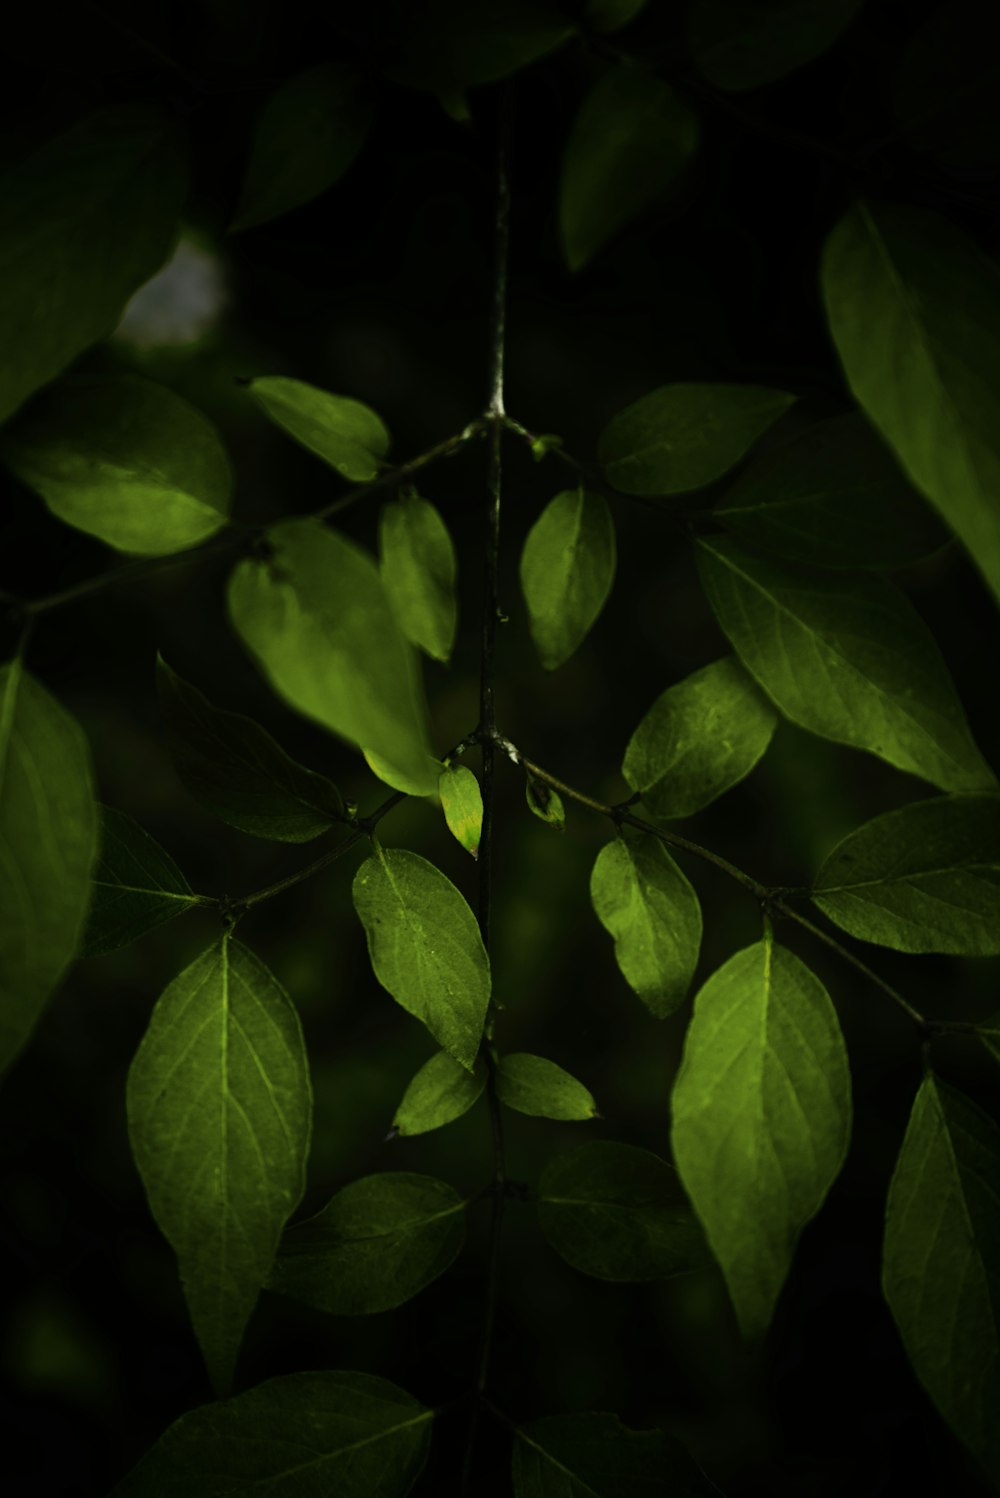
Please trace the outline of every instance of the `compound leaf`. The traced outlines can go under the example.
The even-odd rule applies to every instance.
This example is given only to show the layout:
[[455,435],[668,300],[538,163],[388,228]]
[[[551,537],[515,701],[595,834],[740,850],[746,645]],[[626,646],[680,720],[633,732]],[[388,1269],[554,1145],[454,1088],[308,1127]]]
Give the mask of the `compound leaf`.
[[649,834],[633,839],[618,838],[601,849],[593,868],[590,887],[592,903],[601,923],[614,939],[616,961],[625,979],[654,1015],[663,1018],[676,1010],[685,999],[698,961],[702,931],[701,909],[694,889],[660,842]]
[[481,836],[483,816],[483,800],[478,780],[471,770],[461,765],[448,767],[442,771],[437,785],[447,826],[461,846],[477,858]]
[[249,382],[248,388],[274,423],[353,483],[367,483],[377,475],[390,444],[389,433],[380,418],[371,408],[352,398],[334,394],[299,380],[286,377],[260,377]]
[[599,1116],[593,1096],[577,1079],[556,1064],[542,1057],[526,1053],[509,1053],[498,1060],[496,1074],[497,1097],[508,1107],[530,1116],[569,1121],[590,1119]]
[[133,819],[119,810],[101,807],[100,856],[93,877],[93,895],[81,949],[81,956],[97,956],[116,950],[200,903],[180,869],[167,852]]
[[729,92],[747,91],[769,84],[821,56],[837,39],[860,8],[864,0],[773,0],[761,5],[760,0],[693,0],[688,19],[688,39],[692,54],[702,74],[715,86]]
[[633,1430],[623,1425],[616,1414],[587,1412],[541,1418],[517,1429],[513,1457],[514,1498],[710,1498],[720,1490],[709,1483],[682,1444],[664,1430]]
[[396,1111],[392,1126],[400,1136],[416,1135],[434,1130],[462,1116],[473,1106],[485,1088],[488,1074],[485,1061],[479,1056],[470,1071],[442,1049],[430,1058],[412,1078]]
[[453,647],[457,623],[456,577],[457,567],[455,549],[446,524],[435,506],[413,492],[384,506],[380,519],[379,540],[382,582],[391,607],[404,636],[434,659],[447,663]]
[[531,634],[544,668],[555,670],[574,653],[600,613],[613,585],[616,563],[615,525],[603,496],[580,489],[559,493],[545,508],[526,537],[520,560],[520,580],[528,611]]

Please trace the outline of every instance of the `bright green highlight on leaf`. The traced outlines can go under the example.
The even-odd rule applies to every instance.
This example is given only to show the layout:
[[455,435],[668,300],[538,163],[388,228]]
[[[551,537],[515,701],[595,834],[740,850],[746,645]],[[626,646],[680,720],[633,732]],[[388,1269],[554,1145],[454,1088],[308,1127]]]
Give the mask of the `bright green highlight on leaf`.
[[910,804],[872,819],[846,836],[828,856],[815,878],[812,895],[815,904],[835,923],[855,937],[911,953],[937,952],[968,956],[1000,956],[1000,795],[945,796]]
[[133,1153],[155,1219],[177,1255],[185,1299],[215,1389],[223,1393],[230,1387],[243,1331],[269,1274],[284,1224],[302,1197],[311,1125],[311,1093],[307,1061],[298,1013],[274,977],[252,952],[226,935],[186,969],[162,993],[129,1071],[127,1087],[128,1128]]
[[412,1078],[396,1111],[393,1127],[401,1137],[430,1132],[462,1116],[472,1107],[484,1090],[488,1076],[486,1064],[482,1057],[478,1057],[471,1072],[443,1049],[430,1058]]
[[200,903],[180,869],[167,852],[133,819],[119,810],[101,807],[100,856],[93,877],[93,895],[81,949],[81,956],[96,956],[116,950]]
[[269,1281],[270,1288],[325,1312],[342,1315],[370,1314],[395,1308],[413,1297],[451,1266],[464,1241],[464,1201],[448,1183],[423,1175],[387,1172],[360,1179],[339,1190],[320,1214],[287,1230]]
[[77,722],[16,659],[0,667],[0,935],[0,1076],[5,1072],[25,1044],[52,993],[78,949],[91,896],[91,872],[97,854],[98,831],[89,746]]
[[463,848],[476,859],[481,837],[483,814],[483,802],[479,783],[474,773],[465,766],[458,765],[445,768],[438,779],[438,791],[448,828]]
[[775,81],[822,55],[837,39],[863,4],[861,0],[752,0],[693,0],[688,16],[688,44],[701,73],[715,86],[731,93],[755,89]]
[[408,850],[380,848],[357,869],[352,890],[355,908],[366,932],[370,957],[376,978],[402,1007],[422,1021],[440,1045],[471,1072],[478,1052],[490,994],[490,964],[475,917],[461,893],[433,864]]
[[966,791],[991,789],[997,782],[974,743],[962,708],[933,637],[905,595],[885,579],[872,575],[849,575],[794,568],[746,548],[734,537],[714,536],[699,539],[696,554],[701,581],[713,611],[744,664],[788,719],[823,737],[864,750],[945,790]]
[[390,444],[389,432],[375,412],[359,401],[323,390],[299,380],[285,377],[261,377],[250,381],[249,389],[273,422],[353,483],[367,483],[377,475]]
[[446,663],[451,656],[457,624],[456,572],[457,568],[455,549],[446,525],[436,507],[413,492],[384,506],[380,519],[379,540],[382,582],[391,607],[404,635],[432,658]]
[[239,1395],[185,1413],[172,1425],[113,1492],[112,1498],[160,1498],[183,1491],[187,1498],[217,1498],[251,1491],[263,1498],[302,1498],[308,1494],[335,1494],[340,1498],[405,1498],[427,1460],[433,1414],[396,1385],[364,1372],[312,1371],[274,1377]]
[[556,1064],[542,1057],[526,1053],[511,1053],[500,1058],[497,1064],[496,1077],[497,1097],[507,1106],[526,1115],[566,1121],[589,1120],[599,1115],[592,1095],[577,1079]]
[[767,1330],[802,1228],[818,1212],[845,1159],[851,1128],[850,1068],[835,1010],[823,985],[799,959],[767,938],[733,956],[707,980],[697,995],[672,1098],[672,1149],[681,1178],[725,1277],[744,1336],[758,1337]]
[[614,939],[616,960],[623,976],[653,1015],[662,1018],[674,1012],[684,1001],[698,962],[702,931],[701,911],[696,892],[661,843],[649,834],[634,838],[617,838],[600,850],[592,872],[590,887],[592,903],[602,925]]
[[918,1093],[889,1190],[883,1256],[882,1286],[913,1369],[944,1419],[983,1465],[995,1484],[1000,1482],[1000,1317],[996,1288],[1000,1278],[1000,1133],[994,1121],[964,1096],[928,1074]]
[[534,815],[558,831],[565,831],[565,811],[562,799],[558,793],[545,782],[528,772],[525,787],[527,805]]
[[797,399],[789,392],[753,385],[678,383],[657,388],[614,416],[598,438],[598,458],[608,481],[624,493],[642,496],[670,495],[702,487],[725,475]]
[[634,732],[627,747],[622,768],[624,778],[654,816],[666,820],[690,817],[747,776],[768,748],[778,718],[769,701],[735,657],[726,657],[699,670],[667,689],[657,698]]
[[712,1498],[720,1489],[709,1483],[681,1443],[663,1429],[633,1430],[623,1425],[616,1414],[591,1412],[544,1417],[516,1430],[512,1470],[514,1498]]
[[527,535],[520,559],[520,580],[528,611],[531,634],[544,668],[554,670],[574,653],[600,613],[612,588],[616,564],[615,525],[604,497],[579,489],[559,493],[546,507]]

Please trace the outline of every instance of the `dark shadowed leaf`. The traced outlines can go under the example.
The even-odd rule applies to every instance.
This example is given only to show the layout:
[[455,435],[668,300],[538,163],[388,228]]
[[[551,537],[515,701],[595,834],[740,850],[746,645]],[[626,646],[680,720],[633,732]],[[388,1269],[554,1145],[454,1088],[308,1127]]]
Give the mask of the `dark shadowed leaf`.
[[863,4],[863,0],[728,0],[693,0],[689,13],[688,34],[690,48],[702,74],[718,88],[735,92],[758,88],[780,78],[820,56],[833,44]]
[[614,523],[606,501],[600,495],[580,489],[562,492],[550,501],[526,537],[520,560],[520,582],[527,606],[532,637],[544,668],[554,670],[574,653],[601,612],[613,584],[616,564],[616,545]]
[[350,481],[367,484],[378,473],[390,444],[389,434],[381,420],[371,408],[349,397],[340,396],[298,380],[285,377],[261,377],[251,381],[248,388],[274,423]]
[[473,772],[466,767],[460,765],[447,767],[439,776],[438,791],[448,828],[456,839],[473,857],[477,857],[481,836],[483,816],[483,802],[479,783]]
[[976,1028],[976,1034],[983,1045],[996,1060],[1000,1062],[1000,1011],[988,1019],[981,1022]]
[[646,5],[647,0],[586,0],[584,14],[588,25],[598,32],[611,33],[623,28],[633,20]]
[[654,1015],[664,1017],[675,1011],[685,999],[698,961],[702,931],[701,909],[694,889],[660,842],[649,834],[633,838],[617,838],[600,850],[592,872],[590,889],[593,906],[603,926],[614,937],[616,961],[625,979]]
[[594,1098],[584,1085],[556,1064],[542,1057],[526,1053],[511,1053],[501,1057],[497,1063],[496,1078],[497,1097],[507,1106],[526,1115],[566,1121],[587,1120],[598,1116]]
[[944,163],[959,168],[992,166],[1000,159],[1000,58],[993,40],[994,16],[979,0],[950,0],[930,12],[918,25],[901,56],[889,96],[900,139],[913,148]]
[[623,1425],[616,1414],[588,1412],[542,1418],[517,1429],[513,1457],[514,1498],[710,1498],[720,1490],[709,1483],[682,1444],[664,1430],[633,1430]]
[[525,0],[479,0],[472,6],[465,0],[417,0],[406,7],[408,29],[403,60],[389,69],[392,80],[437,94],[456,119],[469,117],[462,97],[465,89],[506,78],[553,52],[572,38],[576,29],[563,15]]
[[478,1099],[485,1087],[488,1073],[483,1057],[478,1057],[471,1072],[443,1050],[430,1058],[412,1078],[396,1111],[392,1126],[400,1136],[416,1135],[434,1130],[464,1115]]
[[121,811],[101,807],[100,856],[93,877],[93,894],[80,955],[95,957],[123,946],[201,903],[171,856],[134,820]]
[[451,655],[457,626],[456,563],[455,549],[446,525],[436,507],[413,492],[384,506],[380,519],[379,540],[382,582],[391,607],[405,636],[435,660],[446,662]]
[[566,819],[564,805],[561,797],[552,787],[529,772],[526,778],[525,789],[527,805],[534,815],[558,831],[564,831]]

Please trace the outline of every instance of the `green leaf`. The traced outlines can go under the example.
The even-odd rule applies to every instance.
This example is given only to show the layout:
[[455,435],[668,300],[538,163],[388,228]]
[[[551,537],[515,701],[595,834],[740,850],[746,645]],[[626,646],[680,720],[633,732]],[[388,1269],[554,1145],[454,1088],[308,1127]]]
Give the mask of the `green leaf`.
[[853,412],[810,425],[771,452],[752,460],[714,510],[715,516],[740,537],[786,560],[833,568],[896,568],[921,559],[947,543],[948,537],[922,498],[908,483],[888,449],[862,414]]
[[376,106],[367,77],[341,62],[327,62],[287,79],[267,101],[256,123],[238,206],[230,228],[240,230],[268,222],[318,197],[343,176],[362,148],[371,126]]
[[0,667],[0,1007],[0,1076],[6,1071],[25,1044],[52,993],[78,949],[91,896],[91,872],[97,853],[98,834],[89,746],[76,720],[15,659]]
[[789,392],[753,385],[678,383],[657,388],[614,416],[598,437],[598,458],[608,481],[623,493],[641,496],[670,495],[702,487],[725,475],[797,399]]
[[269,1281],[269,1288],[325,1312],[341,1315],[361,1315],[393,1309],[414,1297],[452,1264],[464,1241],[464,1200],[448,1183],[426,1176],[408,1173],[383,1173],[358,1180],[341,1189],[318,1215],[287,1230]]
[[619,837],[601,849],[593,868],[589,892],[598,918],[615,941],[615,957],[623,976],[653,1015],[663,1018],[675,1011],[684,1001],[697,965],[702,933],[701,909],[694,889],[659,841],[648,834],[629,840]]
[[461,1117],[473,1106],[485,1088],[488,1074],[485,1061],[480,1057],[475,1061],[471,1073],[443,1049],[430,1058],[412,1078],[396,1111],[393,1126],[399,1136],[409,1136],[429,1132]]
[[257,957],[227,934],[173,980],[159,999],[128,1074],[127,1103],[130,1142],[154,1218],[177,1255],[184,1295],[214,1387],[221,1393],[229,1388],[243,1332],[270,1271],[283,1226],[302,1197],[311,1126],[311,1095],[307,1060],[298,1016],[287,995]]
[[550,1246],[570,1265],[588,1276],[611,1281],[636,1282],[662,1279],[702,1266],[709,1258],[703,1235],[680,1193],[675,1172],[664,1160],[646,1150],[609,1141],[592,1141],[552,1160],[543,1171],[539,1186],[539,1223]]
[[90,957],[114,951],[201,903],[171,856],[136,822],[122,811],[101,807],[100,858],[93,876],[93,895],[80,955]]
[[422,1021],[441,1046],[471,1072],[479,1049],[490,993],[490,964],[475,917],[461,893],[434,865],[410,851],[378,848],[357,870],[352,891],[355,908],[366,932],[370,957],[377,979],[402,1007]]
[[599,33],[611,33],[622,29],[632,21],[646,5],[647,0],[586,0],[584,11],[585,20],[589,26]]
[[576,28],[562,16],[522,0],[478,0],[471,7],[466,0],[420,0],[405,7],[410,29],[402,61],[387,73],[395,81],[436,93],[457,119],[469,118],[467,112],[455,107],[465,88],[496,82],[518,72],[562,46],[576,34]]
[[199,544],[227,523],[233,479],[227,454],[213,425],[189,403],[165,387],[133,375],[69,378],[43,394],[3,436],[0,452],[6,465],[27,485],[41,495],[49,509],[62,520],[120,550],[139,555],[164,555]]
[[694,0],[688,15],[688,42],[700,72],[715,86],[729,92],[747,91],[769,84],[821,56],[838,38],[860,8],[864,0],[767,0]]
[[278,694],[298,710],[354,744],[383,757],[426,795],[435,792],[440,767],[430,754],[418,663],[392,615],[373,559],[353,543],[314,520],[290,520],[272,527],[266,536],[273,555],[266,561],[247,559],[236,567],[229,585],[229,607],[233,625]]
[[405,636],[434,659],[446,662],[452,653],[457,623],[456,575],[457,566],[454,546],[446,525],[436,507],[413,492],[384,506],[380,519],[379,540],[382,582],[391,607]]
[[622,1424],[617,1414],[589,1412],[541,1418],[517,1429],[513,1457],[514,1498],[709,1498],[720,1491],[709,1483],[681,1443],[663,1429],[632,1430]]
[[115,1489],[111,1498],[165,1498],[183,1491],[187,1498],[229,1498],[252,1491],[264,1498],[301,1498],[308,1493],[335,1493],[340,1498],[405,1498],[426,1463],[433,1413],[392,1383],[366,1373],[314,1370],[271,1378],[242,1394],[182,1414]]
[[913,1369],[945,1421],[980,1461],[995,1484],[1000,1481],[1000,1325],[996,1287],[1000,1279],[1000,1134],[994,1121],[962,1095],[928,1074],[918,1092],[889,1190],[883,1256],[883,1289]]
[[250,381],[248,388],[274,423],[353,483],[367,483],[377,475],[390,445],[389,433],[376,413],[358,400],[334,394],[298,380],[284,377],[262,377]]
[[180,779],[193,797],[222,821],[252,836],[293,843],[305,842],[329,831],[332,824],[345,818],[344,803],[336,786],[325,777],[303,767],[286,754],[265,729],[248,717],[219,709],[159,658],[157,664],[157,687],[172,759]]
[[481,837],[483,814],[483,802],[479,783],[474,773],[464,766],[450,766],[441,773],[438,783],[438,791],[448,828],[463,848],[476,859]]
[[429,796],[435,793],[428,785],[428,776],[433,775],[439,778],[442,767],[441,762],[433,761],[429,766],[423,761],[418,761],[418,770],[416,774],[402,770],[383,756],[376,753],[368,748],[361,750],[369,767],[378,778],[393,788],[410,796]]
[[186,176],[171,126],[154,106],[135,104],[101,110],[52,140],[0,177],[0,327],[3,331],[3,353],[0,357],[0,422],[6,419],[29,395],[53,379],[85,349],[110,333],[131,294],[161,266],[172,247],[186,190]]
[[847,835],[825,860],[813,883],[812,900],[835,924],[853,936],[906,952],[988,956],[1000,955],[1000,795],[967,795],[936,798],[914,803],[874,818]]
[[666,819],[685,818],[702,809],[747,776],[767,749],[778,719],[770,703],[735,657],[729,656],[704,667],[663,691],[643,718],[628,743],[622,767],[623,777],[655,817]]
[[497,1064],[496,1079],[497,1097],[507,1106],[526,1115],[566,1121],[589,1120],[599,1115],[592,1095],[577,1079],[556,1064],[542,1057],[526,1053],[511,1053],[500,1058]]
[[789,1269],[800,1230],[818,1211],[845,1158],[851,1130],[850,1072],[836,1013],[823,985],[796,956],[773,943],[770,937],[737,953],[709,978],[697,995],[672,1098],[672,1147],[680,1176],[721,1267],[744,1335],[754,1337],[765,1333]]
[[948,0],[927,15],[912,34],[902,56],[888,96],[898,135],[907,145],[951,167],[964,169],[994,166],[1000,159],[1000,110],[998,106],[1000,63],[992,35],[993,29],[991,11],[977,0]]
[[528,772],[525,787],[527,805],[534,815],[560,832],[565,831],[565,809],[561,798],[557,792],[545,782]]
[[710,605],[742,661],[786,717],[814,734],[867,751],[948,791],[990,790],[997,781],[974,744],[965,716],[934,638],[904,594],[878,576],[837,574],[792,567],[750,551],[734,538],[717,536],[697,541],[698,570]]
[[616,563],[615,525],[606,502],[601,496],[581,489],[561,492],[546,507],[526,537],[520,560],[520,581],[528,611],[531,634],[544,668],[554,670],[574,653],[601,612],[613,585]]
[[996,598],[1000,601],[1000,507],[996,503],[1000,466],[1000,272],[963,231],[945,219],[921,208],[856,204],[837,225],[824,246],[821,271],[823,293],[831,332],[853,393],[899,459],[908,476],[960,538]]
[[638,65],[623,62],[609,70],[588,93],[574,120],[562,160],[559,193],[559,224],[564,257],[571,272],[580,269],[614,236],[679,182],[696,150],[700,133],[698,120],[671,87]]

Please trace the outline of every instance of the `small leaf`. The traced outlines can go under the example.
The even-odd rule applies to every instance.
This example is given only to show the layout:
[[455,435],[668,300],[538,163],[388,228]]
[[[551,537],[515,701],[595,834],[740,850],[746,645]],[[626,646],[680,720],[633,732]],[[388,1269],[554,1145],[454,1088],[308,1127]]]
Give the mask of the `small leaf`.
[[442,1047],[471,1072],[479,1049],[490,993],[490,965],[474,915],[459,890],[431,863],[410,851],[380,848],[357,869],[352,890],[355,908],[366,932],[370,957],[376,978],[401,1006],[423,1022]]
[[996,1286],[1000,1277],[1000,1134],[994,1121],[958,1092],[928,1074],[918,1092],[889,1190],[883,1257],[883,1289],[913,1369],[945,1421],[982,1464],[994,1483],[1000,1482],[1000,1331]]
[[581,489],[561,492],[548,504],[527,535],[520,559],[520,581],[527,606],[532,637],[544,668],[552,671],[565,662],[579,646],[603,608],[612,587],[616,563],[615,526],[605,499]]
[[222,821],[252,836],[299,844],[329,831],[334,823],[345,819],[344,803],[335,785],[323,776],[307,769],[287,755],[264,728],[248,717],[216,708],[200,691],[182,679],[160,657],[157,664],[157,686],[172,758],[180,778],[192,796]]
[[678,383],[658,388],[615,415],[600,434],[597,453],[607,480],[623,493],[641,496],[670,495],[702,487],[725,475],[797,399],[788,392],[752,385]]
[[445,662],[451,657],[457,623],[456,574],[457,566],[454,546],[446,525],[437,509],[414,492],[383,507],[379,533],[382,581],[389,603],[405,636],[434,659]]
[[679,1190],[675,1171],[658,1156],[645,1150],[609,1141],[592,1141],[552,1160],[543,1171],[539,1186],[539,1223],[551,1247],[572,1267],[595,1278],[624,1282],[662,1279],[697,1268],[710,1260],[702,1234]]
[[778,719],[769,701],[735,657],[727,657],[697,671],[664,691],[655,701],[631,736],[623,762],[622,775],[655,817],[667,820],[692,816],[746,777],[766,751]]
[[514,1498],[710,1498],[720,1491],[705,1478],[682,1444],[663,1429],[633,1430],[623,1425],[616,1414],[589,1412],[545,1417],[517,1429],[513,1457]]
[[507,1106],[527,1115],[567,1121],[588,1120],[599,1116],[593,1096],[577,1079],[556,1064],[542,1057],[526,1053],[511,1053],[500,1058],[497,1065],[496,1080],[497,1097]]
[[565,809],[561,798],[557,792],[545,782],[528,772],[525,787],[527,805],[534,815],[560,832],[565,831]]
[[391,1382],[366,1373],[313,1371],[274,1377],[238,1395],[185,1413],[168,1429],[113,1492],[112,1498],[158,1498],[181,1491],[189,1498],[214,1498],[253,1491],[265,1498],[289,1498],[309,1492],[337,1494],[337,1498],[405,1498],[426,1463],[433,1413]]
[[737,953],[709,978],[697,995],[672,1098],[672,1147],[680,1176],[724,1274],[743,1334],[752,1338],[765,1333],[790,1266],[800,1230],[819,1210],[845,1159],[851,1128],[850,1072],[836,1013],[823,985],[799,959],[768,938]]
[[251,380],[248,387],[273,422],[353,483],[367,483],[377,475],[390,445],[389,433],[375,412],[359,401],[334,394],[298,380],[284,377],[264,377]]
[[702,931],[701,909],[694,889],[658,840],[648,835],[633,839],[618,838],[601,849],[593,868],[590,887],[592,903],[602,925],[614,938],[616,961],[627,982],[655,1016],[664,1017],[674,1012],[684,1001],[698,962]]
[[443,1049],[430,1058],[412,1078],[396,1111],[393,1127],[400,1136],[409,1136],[429,1132],[461,1117],[473,1106],[485,1088],[488,1074],[486,1064],[482,1057],[477,1058],[471,1073]]
[[941,797],[914,803],[876,817],[848,834],[826,858],[813,883],[812,900],[830,919],[853,936],[906,952],[988,956],[1000,955],[1000,795],[969,795]]
[[463,848],[476,859],[480,843],[483,817],[483,802],[479,783],[475,775],[465,766],[450,766],[443,771],[439,778],[438,791],[448,828]]
[[427,1176],[408,1173],[383,1173],[358,1180],[341,1189],[318,1215],[286,1231],[269,1282],[269,1288],[327,1313],[342,1315],[362,1315],[393,1309],[412,1298],[449,1268],[464,1242],[464,1200],[449,1184]]
[[699,70],[716,87],[731,92],[751,90],[769,84],[821,56],[838,38],[860,8],[864,0],[772,0],[762,5],[759,0],[693,0],[688,19],[688,41]]
[[89,958],[116,950],[200,903],[180,869],[166,851],[133,819],[120,811],[101,807],[100,856],[93,878],[93,896],[80,954]]

